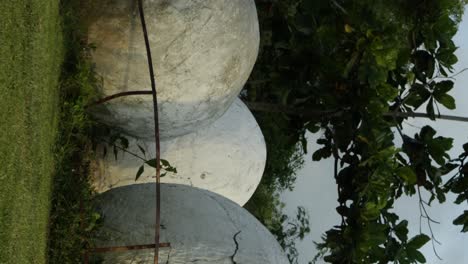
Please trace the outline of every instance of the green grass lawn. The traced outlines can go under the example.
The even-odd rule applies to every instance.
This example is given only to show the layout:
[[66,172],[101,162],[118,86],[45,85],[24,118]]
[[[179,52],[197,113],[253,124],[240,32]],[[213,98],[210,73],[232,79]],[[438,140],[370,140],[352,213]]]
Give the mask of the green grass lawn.
[[59,0],[0,0],[0,7],[0,263],[45,263],[47,256],[47,238],[52,182],[55,167],[54,148],[57,132],[59,109],[59,80],[61,69],[63,43],[61,35],[59,8]]

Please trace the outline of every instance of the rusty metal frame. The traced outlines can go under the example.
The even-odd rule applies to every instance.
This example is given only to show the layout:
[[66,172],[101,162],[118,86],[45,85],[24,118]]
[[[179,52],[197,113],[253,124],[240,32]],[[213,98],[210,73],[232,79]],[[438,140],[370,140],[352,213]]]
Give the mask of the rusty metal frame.
[[95,253],[116,252],[122,252],[134,250],[150,249],[154,248],[154,264],[159,264],[159,248],[171,247],[171,243],[160,243],[160,211],[161,207],[160,194],[160,172],[161,168],[160,157],[160,143],[159,120],[158,106],[156,85],[152,60],[150,45],[148,37],[144,13],[142,0],[137,0],[139,12],[145,44],[149,71],[149,75],[151,82],[151,91],[130,91],[118,93],[99,100],[87,106],[88,107],[98,105],[123,96],[140,95],[147,95],[151,94],[153,98],[155,142],[156,142],[156,209],[155,242],[154,244],[132,245],[126,246],[108,247],[94,248],[86,250],[83,259],[85,264],[89,264],[89,254]]

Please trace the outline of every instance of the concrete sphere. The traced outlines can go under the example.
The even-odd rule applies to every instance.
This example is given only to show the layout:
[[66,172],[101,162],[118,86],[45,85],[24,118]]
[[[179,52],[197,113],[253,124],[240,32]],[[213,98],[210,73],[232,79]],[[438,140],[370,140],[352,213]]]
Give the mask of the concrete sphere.
[[[224,115],[212,124],[193,133],[161,142],[161,157],[169,161],[178,170],[177,174],[169,173],[160,180],[163,182],[190,185],[217,193],[234,201],[242,206],[249,200],[261,180],[265,166],[266,158],[266,147],[262,133],[255,119],[243,102],[237,99]],[[117,157],[117,161],[113,155],[98,159],[93,170],[93,183],[99,193],[118,186],[149,182],[154,182],[155,169],[146,165],[144,174],[135,182],[135,177],[139,167],[144,163],[141,159],[121,151]],[[138,146],[139,145],[145,149],[147,159],[155,158],[155,142],[142,140],[130,139],[130,145],[128,150],[141,156],[144,156]]]
[[[160,243],[167,242],[171,244],[171,248],[162,248],[159,253],[160,263],[181,264],[191,263],[206,264],[230,264],[234,263],[251,264],[289,264],[285,254],[274,237],[259,221],[243,208],[223,197],[208,191],[183,185],[161,184],[161,226]],[[116,188],[102,194],[97,197],[98,210],[103,214],[104,221],[97,237],[97,247],[126,246],[148,244],[154,244],[155,220],[155,184],[147,183]],[[152,263],[154,249],[130,251],[122,253],[107,253],[99,255],[105,263]]]
[[[174,137],[194,131],[211,123],[224,113],[237,96],[247,80],[257,57],[259,45],[259,25],[254,0],[208,0],[198,1],[176,0],[143,1],[156,78],[159,104],[161,134],[163,138]],[[95,2],[87,40],[98,48],[91,54],[103,82],[102,96],[133,90],[151,90],[145,46],[136,1],[128,0],[104,0]],[[94,109],[95,116],[110,125],[118,127],[129,134],[138,137],[148,136],[147,131],[154,131],[152,95],[126,97],[112,101]]]

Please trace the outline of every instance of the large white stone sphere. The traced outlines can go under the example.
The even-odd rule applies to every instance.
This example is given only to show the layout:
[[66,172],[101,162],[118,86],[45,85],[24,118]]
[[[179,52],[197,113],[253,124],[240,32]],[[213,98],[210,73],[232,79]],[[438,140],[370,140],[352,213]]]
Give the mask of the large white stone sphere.
[[[243,208],[223,197],[208,191],[183,185],[161,184],[161,225],[160,242],[167,242],[171,243],[171,248],[162,248],[159,253],[160,263],[181,264],[193,263],[202,264],[288,264],[285,254],[274,237],[259,221]],[[99,231],[97,247],[106,247],[154,244],[155,220],[155,184],[147,183],[116,188],[97,196],[98,209],[105,219]],[[110,253],[100,254],[105,263],[153,263],[154,249],[142,250],[129,251],[122,253]]]
[[[161,157],[171,163],[178,170],[177,174],[168,172],[166,176],[161,178],[161,182],[190,185],[217,193],[226,197],[241,205],[245,204],[253,194],[260,181],[264,171],[266,159],[266,147],[262,133],[255,119],[249,110],[241,100],[237,99],[223,116],[209,126],[200,129],[196,132],[161,142]],[[147,182],[154,182],[155,169],[146,165],[144,172],[138,181],[134,181],[138,168],[145,162],[130,154],[120,151],[116,160],[114,156],[99,157],[93,170],[93,184],[99,193],[115,187]],[[142,140],[130,139],[130,145],[128,151],[143,156],[138,144],[145,149],[147,159],[155,158],[155,143],[148,140]]]
[[[148,0],[143,1],[156,78],[158,94],[161,132],[162,138],[173,137],[191,132],[211,123],[224,113],[238,94],[247,80],[257,57],[259,44],[259,25],[254,0]],[[151,90],[145,46],[136,1],[132,0],[102,0],[95,3],[88,34],[88,41],[97,47],[92,56],[97,70],[103,81],[102,94],[104,96],[126,91],[139,90]],[[119,128],[132,135],[140,137],[149,135],[145,132],[154,130],[152,95],[126,97],[112,101],[94,109],[95,115],[102,121]]]

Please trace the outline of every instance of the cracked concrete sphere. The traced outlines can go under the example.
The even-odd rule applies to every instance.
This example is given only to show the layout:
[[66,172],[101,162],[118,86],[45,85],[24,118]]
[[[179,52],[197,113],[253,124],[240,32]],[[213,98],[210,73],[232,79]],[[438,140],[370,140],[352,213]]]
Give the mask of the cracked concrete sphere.
[[[288,264],[285,254],[274,237],[259,221],[243,208],[223,197],[208,191],[183,185],[161,184],[161,226],[160,243],[167,242],[171,244],[171,248],[161,248],[159,253],[160,263],[179,264],[195,263],[200,264]],[[102,194],[97,197],[98,210],[103,214],[104,221],[97,237],[97,247],[106,247],[154,244],[155,220],[155,184],[147,183],[116,188]],[[153,249],[129,251],[120,253],[106,253],[93,256],[100,257],[106,263],[152,263],[154,253]]]
[[[192,132],[211,123],[224,113],[239,93],[249,76],[257,57],[259,44],[259,25],[254,0],[153,0],[143,1],[156,78],[158,92],[161,138],[174,137]],[[97,47],[92,54],[98,74],[102,77],[103,85],[100,92],[105,96],[125,91],[144,90],[151,90],[145,47],[136,1],[132,0],[101,0],[96,2],[90,15],[88,41]],[[149,136],[148,131],[154,131],[152,95],[141,95],[117,99],[99,107],[93,108],[95,116],[107,124],[118,127],[131,135],[139,137]]]
[[[250,199],[261,180],[266,162],[266,147],[262,133],[255,119],[243,102],[237,99],[223,116],[210,125],[190,134],[161,142],[161,157],[171,163],[178,170],[176,174],[168,172],[166,176],[161,178],[161,182],[190,185],[217,193],[234,201],[242,206]],[[138,168],[145,162],[131,154],[120,151],[115,159],[113,155],[98,158],[92,171],[93,184],[99,193],[115,187],[146,182],[154,182],[155,169],[146,165],[144,172],[138,181],[134,181]],[[148,140],[142,140],[130,139],[129,151],[138,155],[144,156],[138,145],[144,148],[147,159],[155,158],[155,143]]]

